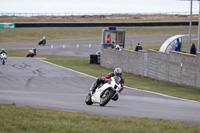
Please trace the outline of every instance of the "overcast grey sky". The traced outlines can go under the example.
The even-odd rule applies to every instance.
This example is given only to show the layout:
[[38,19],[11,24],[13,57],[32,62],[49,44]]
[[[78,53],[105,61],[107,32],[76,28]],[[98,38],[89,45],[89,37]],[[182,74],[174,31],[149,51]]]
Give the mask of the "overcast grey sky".
[[[56,13],[60,12],[77,13],[151,13],[178,12],[188,12],[189,14],[190,8],[190,2],[188,1],[172,0],[0,0],[0,12],[18,12],[35,13],[33,12],[40,13]],[[193,12],[198,12],[199,10],[199,2],[193,2]]]

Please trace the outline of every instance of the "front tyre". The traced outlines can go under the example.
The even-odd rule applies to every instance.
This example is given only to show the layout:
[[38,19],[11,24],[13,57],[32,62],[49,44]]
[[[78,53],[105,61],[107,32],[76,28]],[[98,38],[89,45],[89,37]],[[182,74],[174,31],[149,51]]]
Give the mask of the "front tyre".
[[100,106],[104,106],[109,102],[113,95],[113,91],[109,89],[106,90],[106,92],[105,90],[101,96],[100,103],[99,102]]
[[119,97],[117,93],[112,99],[113,101],[117,101]]
[[2,63],[2,65],[5,65],[5,60],[3,58]]
[[86,98],[85,101],[86,104],[88,105],[92,105],[93,103],[91,99],[91,94],[89,93]]

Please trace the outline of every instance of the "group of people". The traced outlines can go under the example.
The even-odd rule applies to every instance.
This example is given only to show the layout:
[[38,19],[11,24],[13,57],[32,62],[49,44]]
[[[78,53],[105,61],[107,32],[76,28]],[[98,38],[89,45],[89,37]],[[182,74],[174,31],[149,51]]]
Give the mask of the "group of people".
[[[179,42],[179,38],[177,38],[177,41],[175,47],[175,51],[179,51],[180,53],[182,45],[180,41]],[[191,46],[190,50],[190,54],[196,54],[196,50],[195,43],[192,43]]]
[[[175,51],[179,51],[180,53],[182,45],[179,39],[180,38],[175,39],[177,40],[175,47],[174,51],[175,49]],[[190,50],[190,54],[196,54],[196,50],[195,43],[192,43],[191,46]],[[142,50],[142,45],[141,47],[140,43],[138,43],[135,49],[135,51],[139,52],[137,51]]]

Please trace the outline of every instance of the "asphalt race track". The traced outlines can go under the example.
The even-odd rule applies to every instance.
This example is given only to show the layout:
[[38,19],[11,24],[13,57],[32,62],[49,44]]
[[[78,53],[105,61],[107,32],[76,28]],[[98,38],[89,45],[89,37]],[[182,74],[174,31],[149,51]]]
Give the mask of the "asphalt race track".
[[[85,99],[92,82],[96,81],[96,78],[65,68],[52,64],[36,58],[16,57],[8,57],[8,62],[4,65],[0,65],[0,103],[15,103],[18,105],[25,105],[70,111],[77,112],[85,112],[93,114],[99,114],[111,116],[123,116],[146,117],[157,119],[162,119],[200,124],[200,102],[193,101],[175,98],[159,94],[139,90],[125,87],[118,101],[110,101],[105,107],[101,107],[97,104],[89,106],[85,104]],[[4,49],[22,49],[25,44],[25,49],[34,44],[38,47],[38,51],[45,55],[45,50],[47,47],[46,54],[54,54],[48,44],[45,46],[39,46],[33,43],[13,43],[8,43],[6,44],[0,44],[0,47],[8,46]],[[73,41],[82,41],[82,46],[85,44],[85,50],[81,48],[77,51],[76,46],[71,46],[71,51],[66,55],[74,54],[79,51],[79,55],[87,56],[99,49],[97,48],[92,49],[86,48],[86,44],[90,41],[86,39],[81,40],[67,40],[68,42]],[[58,51],[64,51],[58,44],[55,47]],[[97,45],[96,39],[94,41]],[[61,41],[54,41],[60,43]],[[63,52],[62,54],[67,54]]]
[[[0,48],[11,49],[27,49],[36,48],[38,54],[59,55],[82,56],[90,57],[90,54],[94,54],[103,47],[101,45],[101,40],[100,38],[84,39],[66,40],[52,41],[48,41],[48,37],[47,39],[47,43],[44,47],[44,45],[38,45],[38,42],[32,42],[14,43],[0,43]],[[170,37],[172,36],[170,35],[165,35],[163,36],[144,36],[130,37],[126,37],[126,45],[133,44],[131,43],[136,44],[139,42],[142,44],[142,43],[153,42],[163,42]],[[65,47],[64,51],[62,48],[64,43]],[[77,49],[77,44],[79,44],[79,49]],[[89,49],[89,44],[91,44],[91,49]],[[51,45],[53,45],[53,50],[51,50]]]
[[90,106],[86,105],[84,101],[92,82],[96,80],[95,78],[86,75],[64,68],[51,64],[35,58],[17,57],[10,57],[4,66],[0,64],[0,103],[15,103],[18,105],[25,105],[57,109],[70,111],[81,112],[85,112],[95,114],[100,114],[112,116],[125,116],[146,117],[158,119],[162,118],[163,119],[175,121],[180,121],[200,124],[200,103],[196,102],[178,99],[147,92],[138,90],[125,88],[120,96],[120,98],[117,102],[113,101],[109,102],[105,107],[101,107],[97,104]]

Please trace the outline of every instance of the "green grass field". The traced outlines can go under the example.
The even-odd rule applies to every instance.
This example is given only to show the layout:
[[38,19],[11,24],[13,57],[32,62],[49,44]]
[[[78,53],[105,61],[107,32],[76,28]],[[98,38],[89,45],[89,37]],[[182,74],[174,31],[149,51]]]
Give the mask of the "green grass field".
[[174,122],[161,119],[156,120],[147,118],[123,117],[111,117],[100,115],[96,115],[84,113],[63,111],[48,109],[31,107],[27,106],[17,106],[14,104],[6,105],[8,104],[0,104],[0,132],[3,133],[200,133],[200,125],[184,123],[180,122]]
[[[0,29],[0,43],[13,42],[37,42],[44,36],[46,36],[47,41],[54,40],[66,40],[70,39],[91,38],[101,38],[102,34],[102,29],[108,29],[108,27],[66,27],[58,28],[54,27],[48,28],[25,28],[5,29]],[[189,27],[187,26],[172,26],[170,27],[163,26],[159,27],[117,27],[118,30],[125,30],[126,32],[126,36],[142,36],[161,35],[169,35],[184,34],[188,34],[189,32]],[[192,30],[192,34],[198,34],[198,27],[193,25]]]

